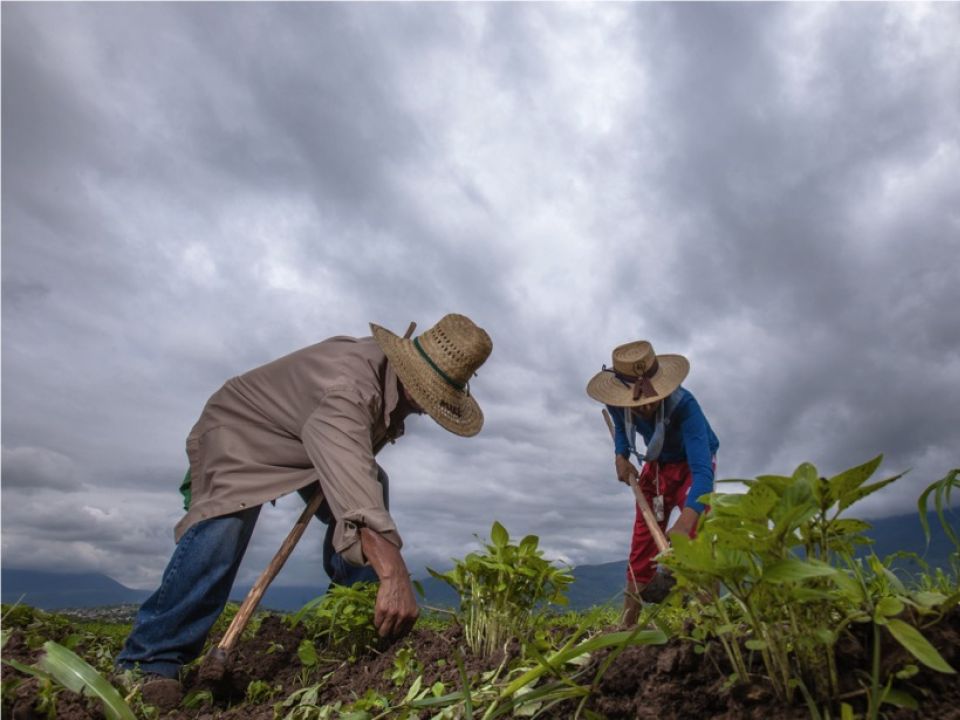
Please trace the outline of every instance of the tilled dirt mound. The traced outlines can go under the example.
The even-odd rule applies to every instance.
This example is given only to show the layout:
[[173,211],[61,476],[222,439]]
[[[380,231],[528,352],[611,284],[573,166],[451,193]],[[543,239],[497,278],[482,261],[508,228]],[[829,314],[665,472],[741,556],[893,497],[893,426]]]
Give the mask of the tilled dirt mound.
[[[400,649],[410,647],[420,667],[405,680],[407,686],[415,674],[423,674],[423,688],[443,681],[447,692],[461,688],[461,677],[455,657],[458,652],[472,685],[483,673],[501,666],[504,656],[488,660],[473,657],[463,645],[461,629],[454,626],[442,632],[417,628],[403,641],[351,664],[340,661],[325,661],[306,672],[296,653],[303,636],[302,628],[290,628],[279,616],[266,616],[255,638],[241,641],[227,673],[215,685],[203,679],[195,666],[183,680],[184,694],[203,690],[214,697],[188,709],[178,707],[160,716],[168,720],[275,720],[275,705],[302,687],[323,681],[317,704],[351,703],[371,689],[395,698],[403,692],[390,677]],[[690,643],[672,639],[667,645],[631,647],[610,659],[609,652],[598,653],[579,680],[584,683],[594,682],[594,689],[584,707],[611,720],[766,720],[770,718],[797,720],[810,717],[805,706],[784,707],[762,682],[726,688],[725,658],[718,653],[697,654]],[[960,677],[922,669],[905,687],[921,704],[920,711],[884,707],[884,716],[893,720],[960,719]],[[862,636],[845,643],[838,651],[844,693],[857,712],[864,712],[861,679],[853,669],[869,667],[867,627],[861,628]],[[956,609],[936,626],[922,631],[954,668],[960,668],[960,609]],[[48,719],[36,679],[19,685],[14,700],[3,707],[3,716],[19,720]],[[104,716],[96,702],[65,690],[57,696],[56,718],[69,720],[102,720]],[[29,664],[36,658],[14,631],[3,654]],[[883,646],[883,669],[901,666],[909,660],[900,646],[890,641]],[[258,679],[280,690],[258,703],[245,702],[249,684]],[[552,706],[543,717],[568,720],[577,708],[573,703]],[[519,645],[507,648],[507,661],[519,656]],[[609,660],[609,666],[599,678],[596,671]],[[5,665],[2,674],[5,680],[13,670]]]

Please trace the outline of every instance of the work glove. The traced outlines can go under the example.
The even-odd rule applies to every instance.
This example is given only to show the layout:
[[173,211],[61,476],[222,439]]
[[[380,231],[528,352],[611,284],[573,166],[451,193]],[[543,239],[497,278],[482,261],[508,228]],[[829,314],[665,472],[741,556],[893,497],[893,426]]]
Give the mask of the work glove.
[[635,477],[639,477],[639,473],[636,467],[626,458],[618,454],[615,457],[616,472],[618,480],[623,483],[628,484],[631,476]]

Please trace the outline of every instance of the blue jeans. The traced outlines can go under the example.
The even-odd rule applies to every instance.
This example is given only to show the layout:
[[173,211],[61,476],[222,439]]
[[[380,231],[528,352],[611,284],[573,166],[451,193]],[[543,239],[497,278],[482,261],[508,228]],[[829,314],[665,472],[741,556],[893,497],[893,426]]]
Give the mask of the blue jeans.
[[[182,666],[199,656],[210,630],[226,606],[237,572],[261,510],[259,505],[234,514],[212,518],[196,523],[181,537],[165,570],[159,587],[140,607],[133,628],[116,660],[116,666],[120,671],[138,667],[144,672],[175,678]],[[353,567],[334,551],[332,541],[335,522],[324,502],[316,516],[327,525],[323,551],[324,568],[332,584],[349,585],[359,581],[377,581],[377,576],[371,567]],[[385,504],[388,498],[388,477],[380,467],[378,479],[383,486]],[[315,485],[299,491],[306,500],[314,493]]]

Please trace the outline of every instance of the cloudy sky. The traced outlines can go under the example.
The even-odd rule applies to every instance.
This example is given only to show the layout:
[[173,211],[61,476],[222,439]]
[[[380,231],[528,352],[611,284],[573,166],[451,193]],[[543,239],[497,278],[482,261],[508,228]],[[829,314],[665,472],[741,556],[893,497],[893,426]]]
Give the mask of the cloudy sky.
[[[466,553],[497,518],[514,534],[538,533],[550,556],[580,564],[623,559],[632,523],[631,492],[614,480],[610,439],[585,385],[618,343],[642,338],[692,361],[688,381],[721,441],[717,473],[725,479],[791,471],[804,460],[830,475],[884,452],[883,475],[911,472],[860,508],[867,518],[911,511],[922,488],[957,466],[960,389],[960,4],[124,4],[3,3],[2,22],[2,559],[4,566],[103,571],[131,587],[153,587],[173,548],[172,527],[182,514],[177,487],[185,469],[184,440],[209,395],[233,375],[334,334],[367,335],[370,320],[402,332],[413,319],[425,330],[447,312],[465,312],[491,333],[495,351],[472,385],[488,419],[478,438],[455,438],[424,417],[410,420],[406,437],[379,456],[390,475],[394,511],[414,574]],[[290,496],[264,511],[241,575],[250,582],[267,563],[302,506]],[[277,584],[319,582],[320,525],[310,529]]]

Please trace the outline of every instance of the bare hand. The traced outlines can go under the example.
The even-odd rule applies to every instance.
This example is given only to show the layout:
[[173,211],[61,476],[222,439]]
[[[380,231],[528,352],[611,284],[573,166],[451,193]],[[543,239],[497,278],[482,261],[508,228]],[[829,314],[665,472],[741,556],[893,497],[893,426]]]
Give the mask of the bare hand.
[[413,627],[419,615],[419,609],[416,602],[411,582],[408,577],[391,578],[381,579],[375,606],[374,623],[380,637],[395,639],[405,636]]
[[419,613],[408,571],[398,548],[382,536],[369,528],[363,527],[360,531],[362,548],[365,556],[377,574],[380,582],[375,605],[374,623],[380,637],[395,639],[402,637],[410,631],[418,618]]
[[636,467],[626,458],[620,455],[616,455],[616,473],[619,481],[629,485],[629,477],[638,477],[639,473]]

